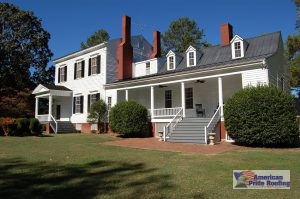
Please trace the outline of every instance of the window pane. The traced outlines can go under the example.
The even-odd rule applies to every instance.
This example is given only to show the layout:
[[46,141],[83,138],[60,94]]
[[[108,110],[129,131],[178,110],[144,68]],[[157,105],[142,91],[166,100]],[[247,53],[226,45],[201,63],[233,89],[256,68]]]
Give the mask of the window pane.
[[75,100],[76,98],[75,105],[75,113],[80,113],[80,109],[81,105],[80,101],[80,97],[76,97]]
[[91,60],[91,74],[96,74],[97,72],[97,57],[93,57]]
[[169,58],[169,69],[174,69],[174,57],[172,56],[170,57]]
[[189,52],[189,66],[193,66],[194,64],[194,52]]
[[193,107],[193,88],[186,88],[185,91],[185,103],[186,109],[192,109]]

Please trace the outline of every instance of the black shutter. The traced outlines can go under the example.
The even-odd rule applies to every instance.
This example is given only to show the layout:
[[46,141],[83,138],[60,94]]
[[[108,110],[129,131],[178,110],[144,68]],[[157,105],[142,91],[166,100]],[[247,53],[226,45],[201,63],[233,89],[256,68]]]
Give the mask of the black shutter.
[[58,82],[59,84],[61,80],[60,79],[60,68],[58,68]]
[[81,67],[81,77],[84,77],[84,71],[85,65],[85,61],[83,59]]
[[64,80],[66,83],[67,79],[67,66],[65,66],[64,75]]
[[89,62],[88,71],[88,76],[92,75],[91,74],[91,58],[89,58]]
[[101,68],[101,57],[99,54],[97,57],[97,74],[100,74],[101,70],[100,72]]
[[88,113],[90,109],[90,95],[88,95]]
[[83,96],[80,96],[80,113],[83,113],[83,104],[84,100],[83,102]]
[[74,66],[74,79],[76,79],[77,65],[77,63],[75,63]]
[[96,96],[96,101],[100,100],[100,93],[97,93]]
[[76,97],[73,97],[73,114],[75,114],[76,108]]

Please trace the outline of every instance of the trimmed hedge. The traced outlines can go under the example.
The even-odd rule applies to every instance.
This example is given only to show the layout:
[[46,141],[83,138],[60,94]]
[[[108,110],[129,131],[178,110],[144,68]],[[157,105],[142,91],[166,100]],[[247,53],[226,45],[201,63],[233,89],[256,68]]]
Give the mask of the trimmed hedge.
[[148,132],[149,128],[148,117],[148,113],[147,109],[143,106],[134,101],[125,101],[120,103],[119,103],[112,107],[109,113],[109,124],[112,131],[116,132],[125,137],[138,137],[145,136]]
[[241,90],[232,96],[226,103],[224,110],[225,125],[228,135],[235,140],[236,143],[241,145],[275,147],[292,147],[299,144],[299,133],[296,121],[296,109],[294,100],[290,94],[279,90],[277,88],[265,86],[260,86],[256,87],[252,87]]
[[19,136],[34,135],[38,135],[42,133],[42,126],[39,121],[35,118],[27,119],[29,118],[16,118],[18,119],[10,118],[0,118],[0,135],[11,136]]

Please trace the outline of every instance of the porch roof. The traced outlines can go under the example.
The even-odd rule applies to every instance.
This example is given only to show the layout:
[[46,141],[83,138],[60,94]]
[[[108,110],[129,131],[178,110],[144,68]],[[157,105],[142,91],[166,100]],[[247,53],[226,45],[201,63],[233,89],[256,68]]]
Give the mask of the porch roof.
[[71,96],[73,91],[63,86],[52,85],[46,84],[40,84],[33,90],[32,94],[33,94],[37,96],[44,95],[50,95],[50,94],[54,96]]

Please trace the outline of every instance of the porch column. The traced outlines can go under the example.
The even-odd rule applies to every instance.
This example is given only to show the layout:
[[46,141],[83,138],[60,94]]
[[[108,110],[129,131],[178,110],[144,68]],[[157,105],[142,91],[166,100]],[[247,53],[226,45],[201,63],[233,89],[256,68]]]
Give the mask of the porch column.
[[223,94],[222,83],[222,79],[220,76],[218,79],[218,91],[219,99],[220,113],[221,121],[224,121],[223,114]]
[[154,86],[151,86],[151,102],[150,106],[151,112],[151,118],[153,118],[154,114]]
[[186,115],[185,108],[185,87],[184,82],[181,82],[181,99],[183,111],[183,117],[187,116]]
[[39,99],[37,96],[35,99],[35,118],[38,118],[38,107]]
[[52,96],[50,93],[49,98],[49,103],[48,116],[48,121],[51,121],[52,109]]
[[128,90],[126,88],[125,93],[125,100],[128,101]]

